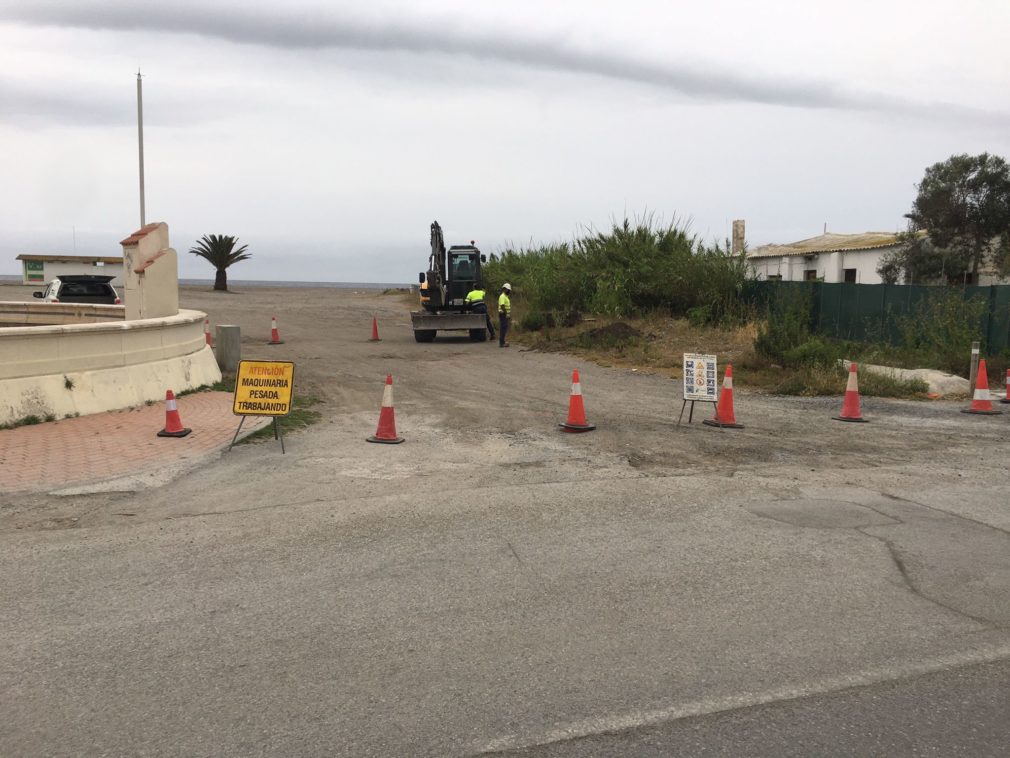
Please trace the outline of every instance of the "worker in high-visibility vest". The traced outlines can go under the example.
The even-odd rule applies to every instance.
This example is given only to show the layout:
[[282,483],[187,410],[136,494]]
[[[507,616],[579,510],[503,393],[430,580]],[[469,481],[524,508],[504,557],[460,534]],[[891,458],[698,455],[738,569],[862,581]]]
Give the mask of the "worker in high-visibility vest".
[[486,294],[483,288],[476,287],[468,293],[465,299],[464,303],[473,313],[481,313],[485,315],[487,329],[492,340],[495,338],[495,330],[489,314],[487,308],[485,300]]
[[499,326],[499,347],[502,348],[509,346],[505,339],[509,328],[511,307],[510,297],[511,293],[511,285],[507,282],[502,286],[502,290],[498,300]]

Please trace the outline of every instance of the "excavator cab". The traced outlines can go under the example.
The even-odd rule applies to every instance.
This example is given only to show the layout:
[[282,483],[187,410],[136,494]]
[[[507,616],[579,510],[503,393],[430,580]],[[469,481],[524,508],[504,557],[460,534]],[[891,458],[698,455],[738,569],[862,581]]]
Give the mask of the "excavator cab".
[[448,250],[450,267],[449,292],[449,304],[456,305],[456,300],[463,300],[470,291],[476,286],[480,286],[482,278],[480,265],[483,257],[476,247],[460,247],[454,246]]

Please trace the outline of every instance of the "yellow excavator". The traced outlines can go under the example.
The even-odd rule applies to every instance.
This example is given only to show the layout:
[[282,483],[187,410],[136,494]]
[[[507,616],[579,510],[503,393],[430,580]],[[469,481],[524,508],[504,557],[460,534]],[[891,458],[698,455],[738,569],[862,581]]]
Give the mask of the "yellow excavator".
[[438,331],[467,331],[472,341],[485,341],[487,337],[487,314],[469,312],[465,302],[466,295],[473,289],[482,286],[481,264],[487,259],[474,244],[466,245],[456,245],[446,249],[440,225],[435,220],[431,225],[431,251],[427,271],[419,274],[419,289],[421,310],[412,312],[411,318],[415,341],[420,342],[433,342]]

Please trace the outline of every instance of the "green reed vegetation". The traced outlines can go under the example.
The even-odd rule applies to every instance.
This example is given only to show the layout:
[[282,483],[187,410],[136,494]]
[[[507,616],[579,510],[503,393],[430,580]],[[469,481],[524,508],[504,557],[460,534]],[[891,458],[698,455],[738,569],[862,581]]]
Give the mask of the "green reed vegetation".
[[633,221],[626,218],[603,233],[588,229],[571,241],[525,248],[508,248],[499,255],[492,255],[485,268],[486,285],[495,293],[506,280],[512,284],[514,292],[523,300],[530,326],[562,319],[572,312],[631,317],[659,310],[674,316],[688,316],[707,322],[716,322],[740,316],[742,288],[747,277],[747,265],[742,256],[732,256],[723,245],[706,246],[677,221],[664,225],[647,216]]

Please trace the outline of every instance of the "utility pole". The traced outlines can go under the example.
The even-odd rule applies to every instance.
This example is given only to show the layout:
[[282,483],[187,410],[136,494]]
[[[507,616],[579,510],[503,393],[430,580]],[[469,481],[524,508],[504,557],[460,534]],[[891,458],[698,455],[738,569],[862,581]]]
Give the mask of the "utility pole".
[[143,129],[142,81],[140,70],[138,68],[137,79],[138,140],[139,148],[139,180],[140,202],[140,227],[143,228],[146,224],[145,201],[144,158]]

